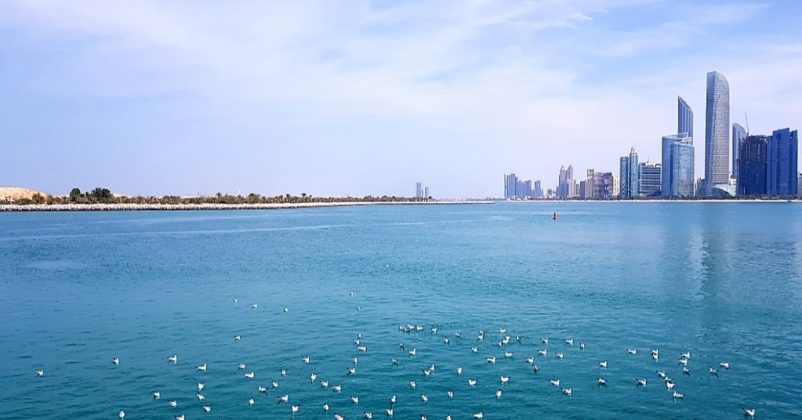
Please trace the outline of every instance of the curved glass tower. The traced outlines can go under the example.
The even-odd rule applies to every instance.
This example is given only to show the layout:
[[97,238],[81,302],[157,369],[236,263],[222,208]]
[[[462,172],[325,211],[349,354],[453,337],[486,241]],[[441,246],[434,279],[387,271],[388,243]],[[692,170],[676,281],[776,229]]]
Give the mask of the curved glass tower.
[[678,96],[678,128],[677,133],[680,134],[686,133],[688,137],[693,137],[693,113],[691,108],[684,99]]
[[729,87],[727,79],[720,72],[715,71],[707,73],[705,147],[705,177],[706,191],[710,191],[714,185],[729,184],[729,136],[730,124],[729,113],[730,109],[729,102]]

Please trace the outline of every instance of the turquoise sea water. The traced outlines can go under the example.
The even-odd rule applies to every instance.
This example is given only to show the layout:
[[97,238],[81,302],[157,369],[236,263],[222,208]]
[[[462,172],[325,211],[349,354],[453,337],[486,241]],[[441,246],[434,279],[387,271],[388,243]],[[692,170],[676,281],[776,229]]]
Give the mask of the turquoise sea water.
[[[697,203],[501,203],[494,205],[426,206],[381,206],[263,211],[186,212],[0,213],[0,418],[115,418],[123,408],[128,418],[290,418],[293,403],[301,406],[294,418],[362,418],[366,410],[383,419],[391,395],[397,395],[393,418],[468,419],[481,410],[485,419],[585,418],[743,418],[742,407],[756,407],[758,418],[800,418],[802,414],[802,211],[800,204]],[[656,373],[665,370],[686,398],[676,401]],[[683,375],[677,357],[691,351],[690,376]],[[196,397],[198,381],[212,412],[206,415]],[[571,398],[549,383],[552,378],[573,389]],[[422,332],[398,331],[405,324],[422,325]],[[368,352],[359,352],[353,341],[359,333]],[[433,363],[437,368],[428,378],[420,371]],[[535,355],[538,373],[523,361]],[[505,334],[513,338],[502,349],[497,344]],[[636,387],[635,378],[647,378],[647,387]],[[346,372],[357,355],[356,375]],[[289,395],[289,404],[276,403],[280,395]],[[659,360],[651,359],[649,350],[659,349]],[[477,341],[478,330],[486,330],[485,341]],[[258,385],[270,388],[265,396],[257,392]],[[179,359],[175,366],[166,360],[175,353]],[[500,384],[500,375],[510,376],[509,384]],[[609,386],[597,386],[600,375]],[[206,362],[207,373],[195,370]],[[495,354],[495,366],[485,360]]]

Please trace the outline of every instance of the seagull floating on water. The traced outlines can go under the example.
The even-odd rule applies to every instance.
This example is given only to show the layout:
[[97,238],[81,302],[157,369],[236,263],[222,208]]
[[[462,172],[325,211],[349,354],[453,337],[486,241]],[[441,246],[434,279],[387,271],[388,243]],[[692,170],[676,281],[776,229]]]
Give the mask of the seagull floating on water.
[[572,389],[570,388],[563,388],[562,390],[562,394],[567,396],[570,397],[572,396]]
[[124,410],[120,410],[118,414],[118,415],[120,419],[124,419],[125,418],[125,414]]
[[206,414],[211,412],[211,406],[207,405],[203,405],[202,408]]
[[244,378],[249,379],[253,379],[255,378],[255,374],[254,372],[244,373]]
[[629,355],[636,355],[637,353],[637,349],[631,348],[633,349],[628,349],[627,351]]
[[756,416],[756,409],[752,408],[751,409],[747,408],[744,408],[742,409],[745,416],[748,417],[752,418]]
[[172,408],[178,407],[177,406],[177,402],[176,400],[172,400],[168,402],[168,406]]
[[500,382],[501,384],[505,384],[509,382],[510,377],[508,376],[502,376],[504,375],[500,376]]
[[38,377],[43,377],[44,375],[44,370],[42,369],[36,369],[35,374]]
[[500,399],[502,395],[502,390],[497,390],[495,395],[496,395],[497,400],[498,399]]
[[558,379],[554,380],[551,380],[549,381],[551,385],[558,387],[560,386],[560,380]]
[[597,381],[597,384],[600,386],[606,386],[607,384],[606,380],[603,378],[599,377]]
[[636,385],[642,387],[647,385],[647,380],[644,378],[636,378]]
[[119,366],[120,362],[120,361],[119,357],[115,357],[112,359],[112,363],[116,366]]
[[168,362],[175,364],[177,364],[178,359],[176,354],[172,355],[173,356],[168,357]]
[[255,404],[255,400],[253,398],[249,398],[248,403],[249,406],[253,406]]
[[672,398],[675,399],[684,399],[684,394],[680,393],[679,393],[676,391],[674,391],[672,395]]
[[599,363],[599,367],[602,369],[607,369],[608,364],[607,361],[603,361]]
[[156,391],[152,392],[152,395],[153,399],[159,399],[160,397],[160,393],[159,391]]
[[719,366],[725,369],[729,369],[730,367],[730,363],[725,361],[720,363]]
[[198,372],[199,371],[205,373],[207,372],[207,364],[203,364],[197,367]]
[[476,385],[477,381],[476,379],[469,379],[468,382],[469,387],[474,387]]

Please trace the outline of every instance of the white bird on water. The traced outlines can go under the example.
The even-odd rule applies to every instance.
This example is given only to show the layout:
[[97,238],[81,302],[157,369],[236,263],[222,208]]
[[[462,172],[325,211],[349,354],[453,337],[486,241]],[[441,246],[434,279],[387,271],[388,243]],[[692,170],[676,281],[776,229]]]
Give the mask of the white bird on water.
[[393,405],[395,404],[397,400],[397,396],[395,395],[396,394],[392,395],[390,399],[390,403]]
[[551,385],[555,386],[556,387],[560,387],[560,380],[558,379],[554,380],[554,379],[549,381]]
[[490,363],[494,365],[496,364],[496,358],[497,357],[493,356],[486,359],[488,363]]
[[268,390],[266,387],[262,386],[258,386],[257,388],[257,392],[261,394],[267,394]]
[[453,399],[454,395],[453,391],[449,390],[447,391],[447,395],[449,399]]
[[328,412],[330,408],[327,402],[324,402],[323,407],[322,405],[324,412],[328,413],[326,412]]
[[359,397],[357,396],[352,396],[351,399],[352,403],[356,405],[358,405],[359,401]]
[[177,402],[176,400],[172,400],[168,402],[168,406],[172,408],[178,407],[177,406]]
[[116,366],[119,366],[120,362],[120,361],[119,357],[115,357],[112,359],[112,363]]
[[175,416],[174,419],[177,420],[185,420],[185,416],[183,414],[181,415]]
[[239,342],[241,340],[241,336],[240,335],[236,335],[235,337],[234,335],[234,340],[235,342]]
[[38,377],[43,377],[44,375],[45,374],[43,369],[36,369],[35,374]]
[[637,378],[636,381],[636,385],[642,387],[647,385],[647,380],[644,378]]
[[672,395],[673,399],[684,399],[684,394],[680,393],[679,393],[676,391],[674,391]]
[[249,398],[248,403],[249,406],[253,406],[255,404],[255,400],[253,398]]
[[152,395],[153,399],[159,399],[160,397],[160,393],[159,391],[156,391],[152,392]]
[[502,394],[502,390],[497,390],[496,393],[496,398],[499,399],[501,398]]
[[509,382],[510,377],[508,376],[502,376],[504,375],[500,376],[500,382],[501,384],[505,384]]
[[470,387],[474,387],[476,385],[477,381],[476,379],[470,379],[468,380],[468,384]]
[[295,414],[299,412],[300,406],[298,405],[292,405],[291,408],[292,413]]
[[413,349],[409,351],[409,356],[413,356],[412,357],[416,356],[416,348],[413,348]]
[[573,338],[567,338],[569,339],[565,339],[565,343],[570,346],[573,346],[574,342]]
[[118,415],[120,419],[124,419],[125,418],[125,414],[124,410],[120,410],[118,414]]
[[462,366],[458,366],[456,371],[457,373],[457,375],[461,375],[463,371],[463,370]]
[[242,363],[241,363],[239,364],[238,365],[238,369],[243,370],[246,368],[246,364]]
[[729,369],[730,367],[730,363],[725,361],[720,363],[719,366],[725,369]]
[[310,376],[310,382],[314,382],[317,378],[317,374],[316,373],[312,373]]
[[756,409],[752,408],[742,408],[743,412],[746,417],[753,418],[756,416]]
[[478,412],[473,415],[473,418],[479,420],[483,419],[483,414],[482,412]]
[[545,349],[541,349],[543,350],[538,350],[538,355],[541,356],[547,356],[547,350]]
[[304,356],[302,359],[302,361],[306,364],[310,364],[311,360],[310,356]]
[[251,307],[252,309],[256,309],[258,308],[258,304],[252,304]]
[[197,401],[201,401],[201,402],[205,400],[205,396],[199,393],[199,394],[196,395],[196,398],[199,400]]
[[201,372],[206,373],[207,371],[207,364],[203,364],[197,367],[197,370]]
[[607,369],[608,364],[607,361],[603,361],[599,363],[599,367],[602,369]]
[[289,397],[286,393],[285,395],[279,396],[277,400],[279,404],[280,403],[287,403],[289,399]]
[[597,381],[597,384],[600,386],[606,386],[607,384],[606,380],[603,378],[599,377]]
[[211,406],[207,405],[203,405],[202,408],[206,414],[211,412]]
[[424,394],[421,394],[420,398],[422,403],[424,404],[428,403],[428,396]]
[[255,378],[255,374],[254,372],[244,373],[244,378],[249,379],[253,379]]
[[567,396],[570,397],[572,396],[572,389],[570,388],[566,388],[562,389],[562,394]]
[[415,380],[413,380],[409,382],[409,384],[412,389],[416,389],[416,387],[417,385]]
[[168,362],[175,364],[177,364],[178,359],[176,354],[172,355],[173,356],[168,357]]
[[387,408],[386,407],[385,412],[388,418],[389,417],[393,417],[394,413],[394,412],[393,408]]
[[198,383],[197,386],[198,392],[202,391],[205,387],[205,384],[203,383]]

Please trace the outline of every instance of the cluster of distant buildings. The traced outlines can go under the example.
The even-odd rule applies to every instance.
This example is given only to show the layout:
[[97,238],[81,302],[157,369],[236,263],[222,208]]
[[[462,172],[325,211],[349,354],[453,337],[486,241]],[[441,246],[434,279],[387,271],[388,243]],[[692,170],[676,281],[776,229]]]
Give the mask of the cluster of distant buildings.
[[431,197],[428,186],[424,186],[421,182],[416,182],[416,199],[427,199]]
[[678,97],[678,118],[677,133],[662,137],[661,162],[640,162],[633,146],[629,154],[620,158],[618,176],[610,172],[587,170],[585,179],[577,181],[574,177],[573,165],[560,167],[557,188],[542,191],[540,181],[520,181],[514,173],[504,175],[504,198],[509,199],[628,199],[653,197],[676,198],[711,197],[716,198],[741,197],[790,197],[802,195],[802,174],[798,173],[798,131],[787,128],[775,130],[771,135],[754,135],[738,123],[730,124],[729,84],[721,73],[714,71],[707,74],[705,129],[705,169],[704,178],[695,177],[695,149],[693,141],[693,111],[682,97]]

